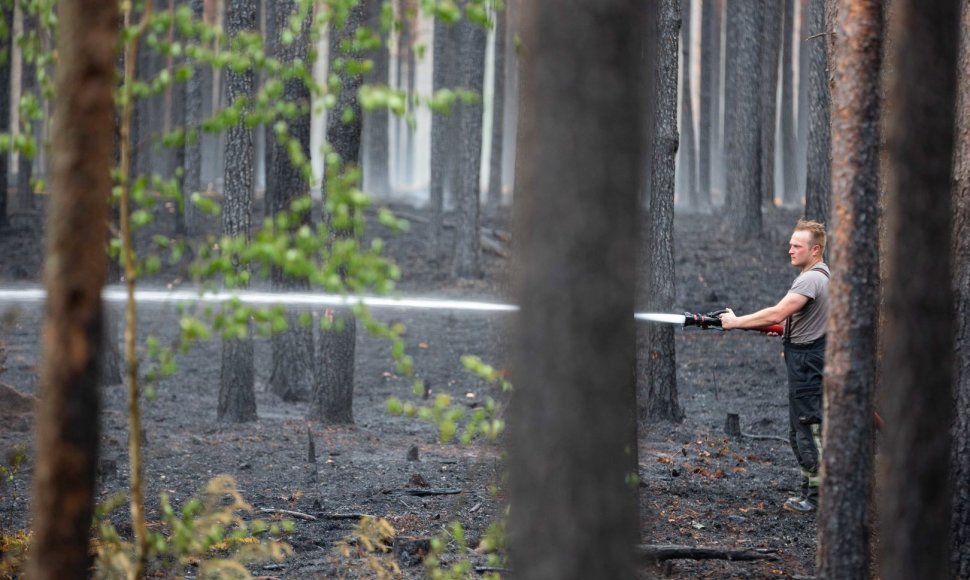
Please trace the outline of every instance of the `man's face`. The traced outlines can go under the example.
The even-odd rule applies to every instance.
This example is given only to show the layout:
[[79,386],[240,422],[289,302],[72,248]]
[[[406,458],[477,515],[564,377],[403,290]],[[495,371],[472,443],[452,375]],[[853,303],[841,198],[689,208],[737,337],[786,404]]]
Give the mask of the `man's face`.
[[791,265],[798,268],[803,268],[810,264],[813,259],[813,248],[818,248],[817,244],[814,247],[811,243],[811,235],[808,231],[801,230],[793,232],[790,242],[789,254],[791,261]]

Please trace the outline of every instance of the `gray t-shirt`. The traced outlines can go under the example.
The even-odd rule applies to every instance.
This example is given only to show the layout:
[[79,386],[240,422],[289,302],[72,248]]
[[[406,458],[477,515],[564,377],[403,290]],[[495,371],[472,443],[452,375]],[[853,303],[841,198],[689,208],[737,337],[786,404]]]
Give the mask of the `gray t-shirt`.
[[793,314],[785,323],[791,327],[786,333],[789,341],[794,344],[803,344],[812,342],[824,336],[826,332],[827,316],[827,293],[830,270],[826,264],[819,262],[810,270],[799,274],[792,283],[789,293],[795,293],[808,297],[809,301],[801,310]]

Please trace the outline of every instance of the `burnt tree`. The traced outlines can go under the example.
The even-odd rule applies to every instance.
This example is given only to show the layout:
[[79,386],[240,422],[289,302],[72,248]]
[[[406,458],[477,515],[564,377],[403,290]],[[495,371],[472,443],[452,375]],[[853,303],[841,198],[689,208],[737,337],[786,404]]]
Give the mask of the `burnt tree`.
[[763,20],[763,2],[741,2],[727,10],[725,74],[725,117],[724,124],[726,188],[726,211],[730,228],[738,241],[760,236],[762,228],[759,157],[760,143],[759,91],[760,83],[760,50],[758,41]]
[[506,62],[506,51],[509,7],[507,1],[504,6],[497,10],[495,16],[495,32],[494,37],[492,118],[488,186],[486,198],[486,206],[493,209],[501,203],[503,186],[503,163],[504,157],[506,82],[507,71]]
[[95,471],[99,437],[99,351],[103,318],[101,292],[106,279],[109,208],[112,180],[114,100],[118,5],[114,0],[84,0],[58,3],[58,16],[63,19],[58,33],[59,64],[56,77],[57,114],[52,132],[51,173],[51,198],[48,206],[45,277],[47,295],[43,326],[43,362],[40,366],[40,405],[38,410],[32,496],[33,530],[27,576],[39,579],[87,578],[93,563],[89,542],[94,507]]
[[717,127],[718,112],[720,104],[719,92],[720,56],[720,20],[715,1],[700,2],[701,16],[701,61],[698,145],[698,161],[697,210],[709,212],[712,202],[712,167],[714,159],[714,146]]
[[760,77],[760,100],[759,104],[760,114],[760,180],[762,205],[773,206],[775,202],[775,148],[778,77],[778,67],[782,38],[782,21],[784,0],[764,1],[763,28]]
[[783,189],[782,194],[782,204],[786,206],[796,205],[800,199],[797,182],[796,139],[794,103],[794,54],[793,46],[795,41],[794,26],[794,8],[797,0],[784,0],[783,24],[781,38],[782,45],[781,60],[781,74],[780,123],[779,132]]
[[[956,326],[955,338],[954,395],[955,409],[952,458],[953,514],[951,529],[951,564],[953,577],[960,578],[970,577],[970,551],[967,547],[970,540],[970,27],[963,25],[960,29],[960,43],[958,67],[958,105],[956,119],[956,136],[953,184],[953,242],[952,256],[955,303],[954,319]],[[970,6],[965,2],[961,2],[962,20],[965,24],[970,16]]]
[[828,221],[831,192],[831,123],[828,76],[829,75],[828,40],[830,30],[827,26],[830,0],[809,0],[807,19],[808,37],[801,48],[808,51],[808,121],[805,198],[806,200],[805,217],[824,224]]
[[[314,379],[314,343],[313,328],[300,323],[298,314],[289,311],[286,315],[287,329],[273,334],[271,340],[272,366],[269,384],[271,391],[286,401],[309,401]],[[287,215],[285,234],[293,235],[303,226],[308,226],[312,223],[309,210],[293,215],[290,209],[293,202],[309,195],[309,182],[303,168],[291,159],[287,144],[277,139],[274,134],[267,143],[270,162],[268,167],[266,196],[270,212],[274,218]],[[286,65],[308,62],[310,15],[305,16],[300,33],[288,43],[283,43],[283,33],[289,29],[289,20],[297,13],[298,5],[294,0],[276,0],[274,13],[266,17],[275,20],[277,58]],[[301,77],[284,80],[282,100],[296,106],[301,113],[287,121],[288,136],[298,147],[303,160],[310,160],[310,117],[311,97],[309,88]],[[309,281],[305,278],[289,275],[280,265],[271,269],[272,288],[279,292],[305,292],[309,290]]]
[[[249,239],[252,218],[255,169],[254,130],[247,127],[245,119],[240,117],[239,121],[226,131],[222,221],[223,235]],[[225,339],[223,343],[217,416],[220,420],[234,422],[256,421],[255,378],[252,336],[247,333],[246,337]],[[256,0],[230,0],[227,6],[227,32],[232,39],[241,33],[256,30],[258,25]],[[231,67],[226,70],[226,88],[229,105],[247,107],[255,95],[253,70],[235,71]],[[237,262],[234,267],[238,271],[246,266]]]
[[[183,223],[186,234],[192,235],[199,230],[199,213],[191,199],[193,194],[202,192],[202,145],[201,124],[203,117],[203,83],[204,67],[193,67],[193,73],[184,84],[185,129],[195,132],[194,136],[186,140],[182,154],[183,170],[181,191],[183,198]],[[204,0],[188,0],[193,19],[202,20],[204,13]]]
[[[387,108],[382,107],[364,112],[362,133],[363,167],[364,172],[363,183],[364,188],[371,196],[382,197],[388,196],[390,192],[389,155],[389,113]],[[366,18],[366,26],[380,37],[381,47],[368,55],[374,65],[365,76],[364,83],[385,86],[389,84],[390,55],[389,50],[389,32],[381,29],[381,14],[382,2],[369,2]]]
[[888,283],[885,314],[886,326],[881,389],[886,410],[886,469],[880,508],[881,531],[882,579],[950,577],[950,531],[952,496],[949,491],[954,336],[952,280],[950,261],[951,241],[951,184],[960,10],[958,0],[927,3],[910,0],[895,0],[893,7],[893,49],[890,56],[893,75],[889,90],[890,107],[886,126],[888,154]]
[[[30,59],[22,51],[21,70],[21,95],[36,95],[38,90],[36,60],[40,48],[37,16],[29,9],[24,9],[22,13],[22,23],[25,39],[36,44],[37,49]],[[31,211],[34,206],[34,199],[32,183],[34,160],[34,156],[21,152],[19,156],[16,189],[18,211]],[[19,118],[19,129],[22,134],[31,136],[40,142],[42,137],[37,130],[39,123],[20,113]]]
[[[8,133],[10,129],[10,111],[11,107],[13,27],[14,7],[5,3],[0,8],[0,19],[2,19],[2,30],[0,30],[0,133]],[[9,169],[9,151],[0,152],[0,229],[7,227],[9,222],[8,213]]]
[[[316,376],[308,412],[309,418],[332,424],[353,424],[354,367],[356,342],[356,317],[346,308],[325,310],[325,328],[320,334],[318,342]],[[328,111],[326,142],[339,157],[343,169],[352,169],[359,164],[362,135],[362,117],[358,94],[363,78],[347,68],[347,61],[361,58],[351,47],[351,40],[365,23],[369,4],[378,0],[364,0],[349,11],[345,21],[337,23],[339,32],[330,36],[329,71],[339,76],[341,88],[334,109]],[[331,219],[331,237],[353,236],[351,232],[334,229]],[[329,186],[326,180],[323,195],[327,198]],[[327,180],[334,179],[336,175],[326,175]]]
[[696,170],[697,162],[693,114],[690,66],[690,52],[691,36],[690,32],[691,6],[690,0],[681,0],[680,4],[681,24],[680,30],[681,64],[681,73],[680,140],[679,146],[680,160],[679,166],[680,170],[681,197],[682,203],[686,198],[686,204],[694,209],[700,205],[697,190],[697,175]]
[[[430,221],[428,227],[428,258],[436,262],[441,260],[443,251],[442,240],[445,196],[454,192],[457,177],[458,117],[456,110],[452,108],[446,112],[433,114],[431,121],[430,180],[429,188],[430,202]],[[446,23],[439,17],[434,20],[433,45],[433,90],[437,92],[446,89],[453,89],[456,84],[456,75],[454,57],[459,51],[459,30],[457,25]]]
[[[648,310],[665,311],[673,308],[674,288],[673,232],[675,160],[678,144],[676,115],[677,109],[677,55],[681,8],[679,0],[662,0],[657,18],[657,40],[654,63],[655,71],[654,76],[656,102],[653,123],[653,155],[646,224],[641,245],[645,254],[645,295],[644,305]],[[680,421],[684,415],[678,400],[673,327],[669,325],[646,325],[643,329],[645,344],[638,366],[640,370],[638,384],[639,420],[644,423],[649,419]]]
[[[509,518],[511,553],[517,576],[524,578],[586,579],[634,577],[633,546],[638,537],[637,489],[628,482],[636,472],[633,327],[635,234],[644,141],[641,46],[646,35],[643,4],[633,0],[538,0],[521,4],[523,50],[517,158],[518,186],[529,195],[516,197],[516,292],[521,308],[517,318],[513,366],[518,383],[510,410],[510,498],[514,507]],[[669,0],[675,15],[677,0]]]
[[[480,220],[482,131],[483,125],[481,99],[476,102],[460,102],[457,109],[458,132],[460,136],[457,145],[457,186],[455,190],[455,215],[456,219],[454,260],[452,266],[452,276],[458,278],[478,278],[481,274]],[[487,43],[487,32],[481,25],[474,22],[466,15],[456,26],[459,40],[459,50],[457,54],[457,81],[462,88],[479,96],[483,95],[485,54]]]
[[818,518],[818,569],[821,577],[868,578],[870,569],[870,493],[873,480],[874,424],[866,419],[873,414],[876,371],[876,338],[879,296],[879,210],[879,117],[882,23],[882,0],[841,0],[833,61],[835,73],[832,96],[832,190],[831,259],[833,274],[828,294],[829,298],[824,404],[821,500]]

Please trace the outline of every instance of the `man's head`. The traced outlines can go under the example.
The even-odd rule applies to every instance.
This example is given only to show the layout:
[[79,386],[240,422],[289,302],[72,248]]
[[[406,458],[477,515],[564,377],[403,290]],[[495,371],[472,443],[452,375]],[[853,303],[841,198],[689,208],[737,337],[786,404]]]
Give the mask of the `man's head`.
[[796,225],[790,241],[789,255],[793,266],[803,269],[811,266],[822,259],[826,243],[826,233],[823,225],[814,221],[800,220]]

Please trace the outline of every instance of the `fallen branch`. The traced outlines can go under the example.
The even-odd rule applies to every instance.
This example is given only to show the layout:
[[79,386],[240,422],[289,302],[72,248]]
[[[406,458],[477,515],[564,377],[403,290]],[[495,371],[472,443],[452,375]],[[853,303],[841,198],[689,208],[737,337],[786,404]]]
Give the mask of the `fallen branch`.
[[741,436],[744,437],[756,440],[775,440],[787,443],[790,441],[782,436],[768,435],[756,434],[741,432]]
[[377,519],[377,516],[361,513],[334,513],[320,516],[326,519],[337,520],[348,519],[352,519],[359,520],[364,518]]
[[257,513],[266,513],[287,515],[299,519],[310,521],[318,521],[318,518],[309,514],[285,509],[261,508],[256,510]]
[[698,547],[674,545],[637,545],[634,551],[641,560],[654,561],[660,561],[676,559],[691,559],[695,560],[708,559],[719,559],[733,561],[743,561],[764,560],[775,561],[779,558],[773,554],[773,550],[763,549],[729,550],[711,547]]
[[513,570],[508,568],[488,566],[479,566],[475,568],[475,572],[481,574],[492,572],[496,572],[507,573],[512,574]]
[[415,496],[425,496],[448,495],[460,494],[464,491],[459,488],[431,488],[427,489],[409,488],[402,488],[400,489],[391,489],[382,491],[385,494],[393,493],[397,492]]

